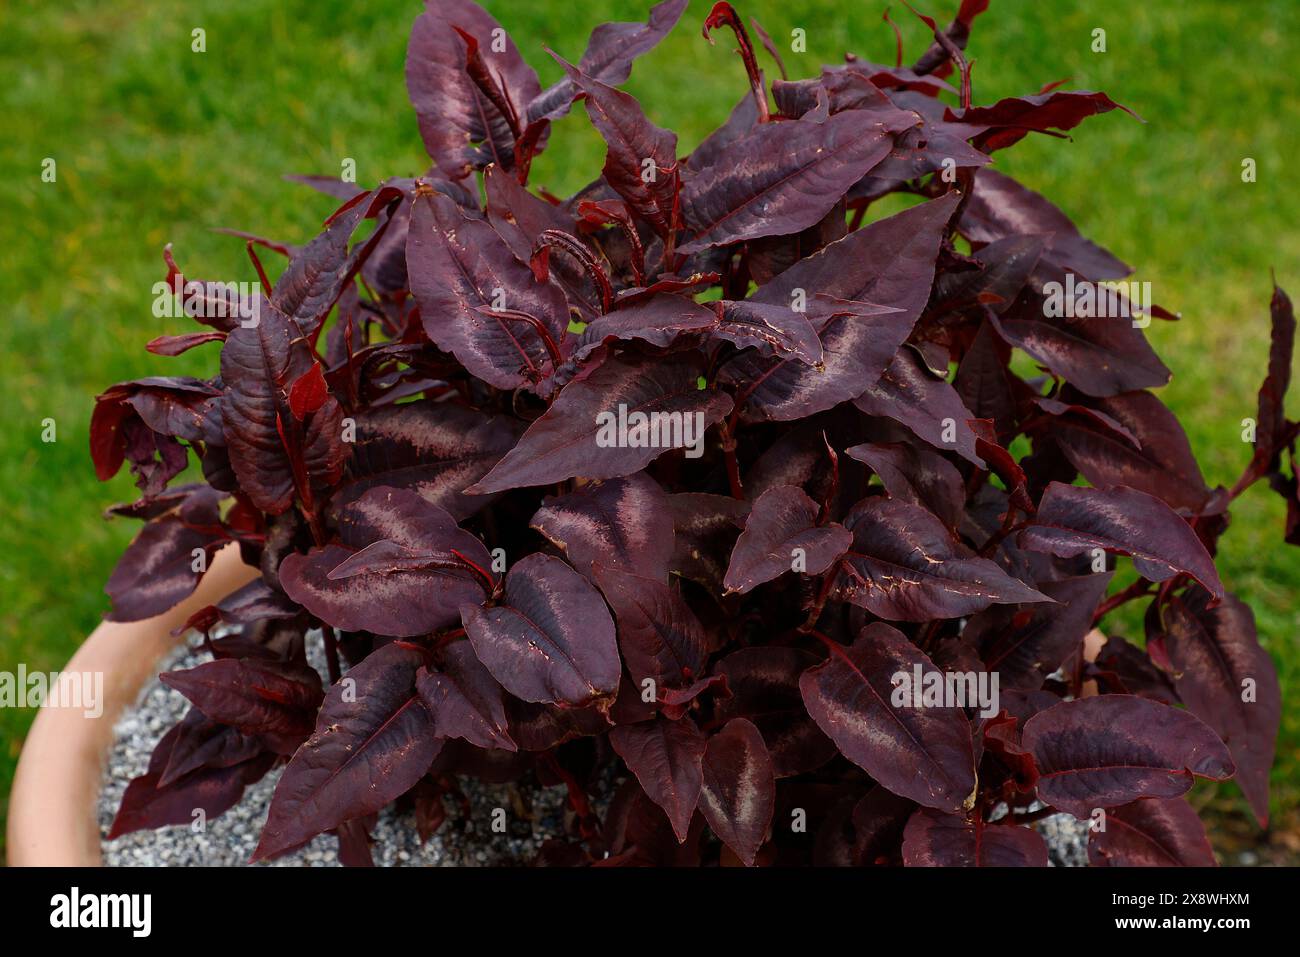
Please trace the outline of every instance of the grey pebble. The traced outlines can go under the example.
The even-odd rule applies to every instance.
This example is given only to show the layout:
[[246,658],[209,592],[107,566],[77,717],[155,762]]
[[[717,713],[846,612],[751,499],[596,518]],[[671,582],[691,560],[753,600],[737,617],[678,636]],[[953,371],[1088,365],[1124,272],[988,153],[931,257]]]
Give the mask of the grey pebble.
[[[437,834],[421,845],[412,813],[398,814],[390,808],[381,812],[372,834],[372,854],[377,866],[518,866],[530,863],[545,840],[563,835],[553,826],[563,819],[565,788],[521,787],[533,809],[533,822],[517,822],[532,831],[528,838],[477,830],[469,842],[458,833],[462,826],[468,833],[473,827],[449,801],[447,820]],[[257,843],[282,766],[247,788],[241,802],[216,819],[206,821],[206,831],[197,834],[186,825],[138,831],[101,844],[104,866],[245,866]],[[106,836],[129,780],[146,771],[150,754],[164,733],[184,716],[190,705],[183,696],[154,680],[148,683],[135,707],[126,710],[117,724],[97,808],[101,834]],[[336,839],[323,834],[295,852],[252,866],[339,866]],[[460,780],[471,807],[487,815],[495,807],[511,807],[508,785],[487,785],[469,777]],[[158,671],[192,668],[210,659],[207,653],[182,645],[160,662]],[[308,639],[309,659],[321,646],[313,632]],[[324,660],[311,660],[320,673],[325,673]]]

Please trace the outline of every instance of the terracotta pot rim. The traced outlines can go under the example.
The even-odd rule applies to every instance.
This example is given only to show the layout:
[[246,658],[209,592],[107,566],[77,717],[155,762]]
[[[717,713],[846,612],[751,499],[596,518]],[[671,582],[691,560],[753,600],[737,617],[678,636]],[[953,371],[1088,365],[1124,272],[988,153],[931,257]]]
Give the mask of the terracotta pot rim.
[[97,716],[88,716],[85,708],[41,706],[23,745],[11,790],[7,834],[7,861],[10,866],[100,866],[102,837],[97,817],[97,805],[107,757],[114,740],[114,727],[123,710],[135,703],[144,684],[155,676],[158,661],[183,638],[174,634],[195,611],[220,599],[256,575],[256,570],[242,564],[237,547],[228,546],[213,556],[211,566],[193,595],[165,614],[145,621],[127,623],[105,622],[94,630],[61,672],[103,675]]

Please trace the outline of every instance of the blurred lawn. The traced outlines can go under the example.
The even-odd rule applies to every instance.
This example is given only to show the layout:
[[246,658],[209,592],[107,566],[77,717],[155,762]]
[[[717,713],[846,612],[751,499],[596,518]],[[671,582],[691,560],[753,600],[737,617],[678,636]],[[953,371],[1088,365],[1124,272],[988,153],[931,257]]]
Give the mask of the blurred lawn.
[[[256,281],[239,241],[211,231],[225,225],[292,242],[305,240],[331,209],[331,201],[280,179],[287,172],[334,173],[351,157],[362,183],[423,172],[426,162],[404,89],[402,63],[416,1],[175,0],[50,3],[19,0],[0,12],[0,226],[0,393],[6,409],[0,433],[0,668],[58,669],[108,607],[101,586],[136,525],[99,519],[104,506],[136,495],[125,472],[105,487],[96,482],[86,450],[92,396],[112,382],[150,374],[214,374],[217,350],[206,346],[176,360],[149,356],[142,344],[160,333],[189,331],[182,321],[153,318],[151,285],[164,275],[159,251],[171,240],[181,265],[196,276]],[[1238,436],[1266,365],[1270,266],[1295,297],[1300,291],[1300,194],[1282,173],[1300,145],[1300,105],[1289,66],[1300,60],[1300,6],[1292,2],[995,0],[971,41],[976,102],[1027,93],[1066,76],[1075,88],[1103,89],[1145,118],[1145,125],[1120,114],[1091,119],[1068,141],[1034,136],[998,156],[998,166],[1048,195],[1074,217],[1082,231],[1137,267],[1161,304],[1182,312],[1183,322],[1152,327],[1154,345],[1176,375],[1162,397],[1181,416],[1210,482],[1230,484],[1250,455]],[[1239,503],[1218,561],[1225,582],[1252,603],[1288,697],[1300,692],[1300,551],[1281,544],[1283,504],[1259,487]],[[721,121],[747,86],[726,33],[713,48],[698,36],[707,0],[695,0],[673,36],[637,64],[628,86],[656,121],[679,130],[683,153]],[[807,30],[807,54],[783,53],[793,76],[806,76],[848,51],[892,63],[894,37],[880,18],[884,0],[741,0],[741,14],[756,16],[781,44],[795,26]],[[576,61],[594,24],[607,19],[641,19],[651,0],[488,0],[547,84],[560,74],[543,44]],[[559,124],[531,180],[563,196],[597,174],[603,152],[581,109]],[[1300,796],[1300,712],[1290,707],[1283,728],[1272,801],[1279,830]],[[31,712],[0,710],[0,824],[11,774]],[[1232,785],[1197,794],[1233,821],[1243,806]],[[910,62],[927,44],[922,27],[897,3]],[[920,4],[946,24],[956,0]],[[1258,183],[1241,183],[1242,158],[1258,161]],[[1108,53],[1091,53],[1093,29],[1106,29]],[[42,419],[57,421],[57,443],[41,443]],[[191,29],[206,29],[206,53],[191,52]],[[57,183],[40,181],[45,157],[57,160]]]

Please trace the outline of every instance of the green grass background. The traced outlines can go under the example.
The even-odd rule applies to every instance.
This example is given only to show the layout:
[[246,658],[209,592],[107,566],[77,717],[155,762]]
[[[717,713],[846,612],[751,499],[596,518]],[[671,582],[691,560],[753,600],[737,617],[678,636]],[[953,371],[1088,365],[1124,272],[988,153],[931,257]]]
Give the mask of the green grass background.
[[[125,473],[104,486],[96,482],[86,448],[92,397],[113,381],[155,374],[213,374],[217,350],[206,346],[176,360],[149,356],[142,344],[159,333],[188,331],[184,321],[153,318],[151,285],[164,275],[159,251],[170,240],[186,272],[211,278],[256,280],[239,241],[211,230],[233,226],[287,241],[304,241],[331,209],[331,201],[279,178],[288,172],[338,173],[343,158],[355,158],[361,183],[422,171],[427,164],[405,94],[402,66],[415,0],[185,0],[66,2],[19,0],[0,8],[0,215],[0,670],[59,668],[108,607],[101,586],[136,525],[101,521],[101,509],[136,493]],[[1090,236],[1136,266],[1161,303],[1182,313],[1181,323],[1155,323],[1149,334],[1176,376],[1162,397],[1182,418],[1210,482],[1230,484],[1249,457],[1238,423],[1252,413],[1267,354],[1269,271],[1300,294],[1300,196],[1290,169],[1300,145],[1300,109],[1291,66],[1300,59],[1300,5],[1291,1],[995,0],[970,42],[976,103],[1029,92],[1068,76],[1074,88],[1103,89],[1145,118],[1145,125],[1119,113],[1089,120],[1069,141],[1036,136],[997,156],[997,166],[1050,196]],[[1282,545],[1283,504],[1260,486],[1238,503],[1218,561],[1225,582],[1251,602],[1288,697],[1298,693],[1300,551]],[[685,152],[722,120],[747,86],[726,34],[711,48],[698,33],[709,2],[694,0],[672,37],[638,63],[627,85],[657,123],[677,129]],[[883,0],[743,0],[741,14],[756,16],[785,49],[793,27],[806,29],[808,52],[784,54],[793,76],[811,75],[847,50],[892,63],[894,36],[881,20]],[[596,22],[643,18],[649,0],[490,0],[485,4],[508,29],[547,83],[560,75],[543,44],[575,61]],[[531,182],[566,195],[596,175],[604,152],[580,109],[557,126]],[[1281,831],[1300,791],[1300,714],[1287,709],[1274,779],[1275,831]],[[0,797],[6,794],[31,711],[0,709]],[[1203,794],[1229,822],[1239,820],[1242,803],[1231,785]],[[922,27],[897,3],[909,63],[927,44]],[[928,0],[920,5],[946,24],[956,0]],[[1258,183],[1241,182],[1242,158],[1257,160]],[[206,29],[206,53],[191,52],[191,29]],[[57,443],[41,442],[42,419],[57,421]],[[57,183],[40,181],[45,157],[57,160]],[[1107,53],[1090,50],[1096,27],[1107,32]]]

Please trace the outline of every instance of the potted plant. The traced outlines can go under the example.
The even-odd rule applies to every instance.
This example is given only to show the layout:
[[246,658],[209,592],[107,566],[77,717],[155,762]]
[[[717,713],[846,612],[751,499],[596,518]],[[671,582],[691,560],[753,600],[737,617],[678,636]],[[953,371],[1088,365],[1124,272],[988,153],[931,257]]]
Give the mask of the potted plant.
[[[529,776],[568,788],[572,833],[543,849],[549,863],[1046,864],[1047,848],[1032,822],[1063,811],[1090,823],[1089,854],[1097,864],[1212,863],[1203,826],[1184,798],[1195,777],[1236,780],[1262,824],[1280,707],[1277,679],[1246,605],[1221,582],[1212,558],[1232,501],[1263,477],[1295,503],[1294,424],[1283,413],[1295,325],[1285,293],[1273,291],[1273,342],[1252,460],[1233,489],[1207,487],[1178,421],[1153,392],[1171,376],[1142,331],[1166,313],[1117,257],[1084,237],[1052,202],[994,169],[997,153],[1033,133],[1065,133],[1092,115],[1125,109],[1101,92],[1055,89],[975,107],[964,43],[985,2],[964,2],[913,66],[849,60],[810,79],[764,81],[746,26],[728,2],[714,5],[703,30],[734,32],[749,88],[726,122],[687,156],[618,84],[683,15],[685,0],[659,2],[643,23],[601,25],[559,83],[545,90],[499,23],[469,0],[443,0],[419,14],[409,44],[405,77],[433,168],[366,188],[313,176],[306,181],[343,201],[317,237],[289,257],[273,284],[251,240],[262,289],[188,279],[168,248],[168,292],[205,328],[153,340],[155,355],[220,345],[213,378],[151,377],[115,385],[97,399],[91,449],[101,478],[130,462],[143,495],[119,510],[146,523],[107,584],[115,621],[178,620],[203,635],[211,661],[161,677],[193,705],[126,793],[113,833],[219,815],[272,766],[284,765],[254,860],[274,858],[327,831],[363,861],[372,814],[414,793],[437,803],[460,775]],[[563,114],[583,108],[608,147],[602,171],[568,200],[529,191],[529,169]],[[1133,601],[1146,606],[1144,648],[1115,635],[1085,654],[1085,636]],[[216,552],[230,545],[257,574],[209,594]],[[587,788],[611,764],[621,783],[605,813],[594,812]],[[192,453],[206,481],[172,486]],[[308,666],[307,643],[321,643],[325,674]],[[882,197],[908,199],[901,213],[876,215]]]

